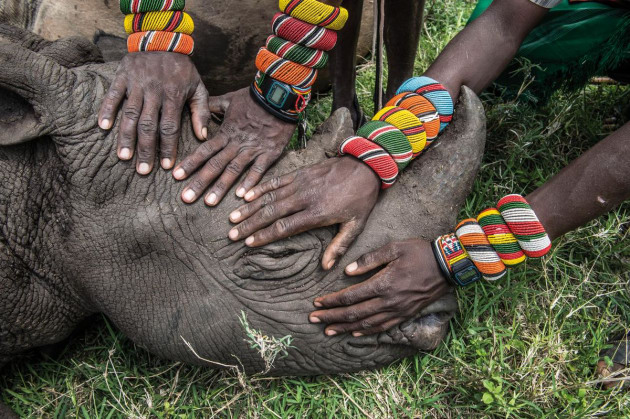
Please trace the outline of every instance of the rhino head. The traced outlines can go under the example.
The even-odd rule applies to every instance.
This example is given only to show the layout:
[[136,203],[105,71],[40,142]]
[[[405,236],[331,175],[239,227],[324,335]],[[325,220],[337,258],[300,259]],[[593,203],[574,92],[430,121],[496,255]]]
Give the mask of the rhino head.
[[[176,182],[168,171],[156,170],[146,178],[136,175],[133,162],[120,162],[115,154],[116,130],[105,132],[97,127],[97,109],[112,79],[116,64],[99,64],[98,51],[83,41],[75,39],[49,43],[6,27],[0,27],[0,363],[21,351],[65,339],[79,321],[95,313],[104,313],[130,339],[161,357],[214,367],[237,365],[246,371],[297,375],[346,372],[378,367],[421,350],[431,350],[439,344],[457,307],[453,294],[446,295],[414,318],[382,334],[356,338],[350,335],[324,336],[322,325],[308,323],[314,298],[366,279],[345,277],[343,267],[364,253],[394,240],[415,237],[430,239],[452,228],[480,165],[485,139],[485,121],[480,100],[464,87],[453,122],[436,144],[405,171],[396,185],[382,194],[363,233],[333,270],[326,272],[320,268],[321,255],[335,233],[334,227],[314,230],[261,248],[247,248],[242,242],[232,243],[227,237],[230,225],[227,214],[240,204],[233,192],[212,210],[201,202],[187,206],[179,199],[183,184]],[[339,110],[323,125],[304,150],[287,152],[268,176],[283,173],[326,158],[351,131],[352,124],[348,110]],[[286,355],[278,357],[271,368],[251,342],[251,330],[268,337],[292,337]],[[179,143],[180,156],[189,153],[199,145],[189,127]],[[251,329],[248,333],[241,322],[243,312]],[[190,127],[188,114],[182,126]]]

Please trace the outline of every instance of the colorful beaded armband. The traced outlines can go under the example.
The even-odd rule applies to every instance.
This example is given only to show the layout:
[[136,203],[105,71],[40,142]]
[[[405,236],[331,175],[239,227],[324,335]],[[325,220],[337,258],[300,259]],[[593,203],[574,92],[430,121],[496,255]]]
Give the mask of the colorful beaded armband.
[[190,55],[194,52],[194,42],[191,36],[185,34],[179,33],[155,31],[148,32],[140,32],[134,33],[128,37],[128,51],[132,53],[135,52],[154,51],[173,52]]
[[398,90],[397,94],[409,92],[423,96],[430,101],[439,113],[441,125],[440,132],[444,130],[451,121],[453,113],[453,101],[445,87],[438,82],[426,76],[414,77],[404,82]]
[[405,135],[400,130],[386,122],[380,121],[370,121],[364,125],[357,131],[356,135],[367,139],[372,142],[381,146],[386,150],[397,164],[399,171],[403,170],[409,163],[412,160],[413,154],[411,146]]
[[328,62],[328,54],[324,51],[314,49],[302,46],[273,35],[272,35],[267,38],[266,45],[267,50],[282,58],[310,68],[319,69],[324,68]]
[[136,32],[155,31],[159,31],[183,33],[189,35],[193,33],[194,29],[193,19],[186,13],[182,11],[168,11],[164,12],[151,12],[126,15],[124,23],[125,30],[129,35]]
[[316,0],[279,0],[279,7],[282,12],[295,18],[308,23],[337,31],[343,28],[348,18],[348,13],[346,9],[325,4]]
[[423,125],[416,116],[409,111],[405,109],[398,107],[389,106],[382,109],[373,117],[374,122],[377,120],[386,122],[399,129],[407,138],[411,146],[414,158],[422,152],[426,144],[426,133]]
[[356,136],[351,136],[343,141],[339,149],[339,155],[349,154],[359,159],[364,162],[373,169],[381,181],[381,188],[386,189],[390,187],[395,183],[398,173],[398,167],[388,152],[378,145],[362,137]]
[[172,11],[183,10],[185,6],[185,0],[120,0],[120,9],[123,14],[133,14],[156,11]]
[[440,123],[439,114],[431,102],[427,99],[415,93],[402,93],[393,97],[385,106],[396,106],[406,109],[416,116],[423,124],[426,132],[426,143],[425,148],[429,147],[432,142],[437,138],[440,130]]
[[282,58],[263,47],[260,49],[256,58],[256,66],[258,70],[270,77],[288,84],[303,88],[309,87],[313,85],[317,78],[318,70],[304,66]]
[[337,39],[337,33],[331,30],[304,22],[282,13],[277,13],[274,17],[272,23],[272,29],[273,33],[281,38],[306,47],[324,51],[329,51],[336,45]]

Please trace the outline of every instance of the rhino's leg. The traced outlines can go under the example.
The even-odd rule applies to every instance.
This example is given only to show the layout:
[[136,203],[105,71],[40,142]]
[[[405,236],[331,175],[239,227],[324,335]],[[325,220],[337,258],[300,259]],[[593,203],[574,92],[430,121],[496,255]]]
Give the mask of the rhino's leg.
[[340,31],[338,44],[330,54],[330,62],[329,66],[333,88],[333,100],[332,111],[344,107],[350,110],[355,130],[362,122],[362,113],[357,101],[355,85],[356,76],[357,46],[362,17],[363,7],[363,0],[347,0],[343,2],[343,6],[348,9],[350,18],[344,28]]
[[399,1],[385,0],[385,17],[384,38],[388,61],[388,79],[385,99],[388,100],[395,95],[397,88],[407,79],[413,75],[414,64],[420,37],[423,20],[423,15],[425,0],[403,0]]

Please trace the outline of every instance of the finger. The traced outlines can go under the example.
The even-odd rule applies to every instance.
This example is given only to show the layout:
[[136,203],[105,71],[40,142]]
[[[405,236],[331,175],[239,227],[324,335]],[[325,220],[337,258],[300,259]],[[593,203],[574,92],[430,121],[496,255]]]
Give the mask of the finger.
[[231,102],[234,92],[231,92],[224,95],[216,96],[212,96],[208,98],[208,104],[210,112],[220,114],[225,114]]
[[322,258],[322,266],[325,271],[331,269],[339,258],[344,255],[352,243],[359,235],[363,230],[365,224],[365,220],[353,220],[353,221],[342,223],[339,231],[328,246]]
[[236,155],[237,151],[233,148],[224,148],[224,149],[213,157],[192,177],[190,182],[182,193],[182,200],[187,203],[195,202],[197,199],[212,183],[224,170],[227,165]]
[[386,321],[377,326],[369,328],[365,328],[362,330],[355,331],[351,334],[356,337],[384,332],[390,329],[398,324],[403,322],[406,319],[399,317],[394,318]]
[[276,190],[289,184],[292,183],[296,175],[296,171],[288,174],[277,177],[274,177],[260,184],[249,191],[245,195],[244,199],[249,202],[250,202],[271,191]]
[[343,333],[368,330],[380,328],[386,322],[390,321],[395,314],[391,312],[382,312],[352,323],[342,323],[332,324],[325,328],[325,335],[331,336]]
[[384,291],[379,283],[379,280],[382,275],[386,273],[386,269],[383,269],[367,280],[361,283],[356,284],[339,291],[314,299],[314,307],[321,307],[330,308],[344,306],[349,306],[382,295]]
[[314,216],[305,212],[299,212],[288,217],[280,219],[268,227],[255,233],[247,238],[245,241],[246,246],[255,247],[262,246],[309,230],[320,226],[316,221]]
[[269,154],[264,154],[256,159],[255,163],[250,168],[245,178],[237,188],[236,195],[241,198],[250,190],[259,183],[261,179],[277,158],[271,158]]
[[345,307],[334,308],[325,310],[314,311],[310,314],[309,321],[313,323],[324,323],[328,324],[345,323],[354,323],[383,311],[385,308],[381,299],[379,298],[375,298]]
[[258,212],[262,208],[275,202],[280,201],[294,194],[296,190],[295,184],[290,184],[286,186],[269,192],[252,202],[241,206],[230,214],[230,221],[234,223],[242,222]]
[[199,145],[193,153],[189,155],[177,166],[173,172],[173,176],[178,180],[183,180],[193,173],[213,156],[224,148],[227,143],[227,138],[221,133],[219,133],[211,139]]
[[345,272],[347,275],[354,276],[363,274],[379,267],[380,266],[387,264],[397,259],[398,255],[397,249],[393,243],[390,243],[374,251],[362,255],[357,261],[350,264],[346,267]]
[[164,169],[168,170],[172,168],[176,159],[177,148],[181,133],[181,117],[184,105],[181,101],[170,100],[167,98],[163,106],[160,123],[160,154],[161,164]]
[[137,156],[136,166],[138,174],[147,175],[152,171],[156,155],[157,139],[161,103],[160,96],[148,95],[144,97],[143,109],[138,122],[138,133]]
[[252,158],[251,153],[243,151],[225,167],[225,169],[219,178],[214,184],[207,195],[205,201],[207,205],[212,206],[217,205],[222,200],[225,195],[245,169],[251,162]]
[[123,112],[119,130],[118,143],[118,155],[121,160],[129,160],[132,158],[135,148],[136,141],[138,120],[142,111],[144,98],[141,92],[133,91],[123,105]]
[[117,111],[126,94],[126,77],[122,75],[117,75],[111,85],[102,103],[99,111],[98,120],[99,126],[101,129],[108,130],[112,127],[117,114]]
[[[275,193],[271,192],[262,198],[269,197],[269,202],[252,216],[241,223],[229,232],[229,237],[233,240],[238,240],[246,237],[250,243],[245,244],[250,244],[257,243],[255,237],[253,243],[251,239],[256,233],[275,222],[284,222],[282,219],[303,209],[303,205],[291,196],[285,199],[280,198],[276,203]],[[272,234],[271,237],[267,238],[270,242],[278,239],[276,234]]]
[[208,137],[208,124],[210,117],[210,109],[208,103],[208,99],[209,97],[208,92],[204,84],[200,82],[197,87],[196,91],[190,99],[189,104],[191,112],[191,118],[193,127],[196,137],[200,140],[206,140]]

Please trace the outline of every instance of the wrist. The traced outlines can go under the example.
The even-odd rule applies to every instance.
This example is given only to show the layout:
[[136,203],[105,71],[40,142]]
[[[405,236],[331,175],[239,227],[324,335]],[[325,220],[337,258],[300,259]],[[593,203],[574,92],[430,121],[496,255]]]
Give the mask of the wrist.
[[343,156],[338,158],[342,164],[348,164],[352,169],[353,177],[364,179],[368,184],[371,189],[375,191],[376,194],[378,194],[380,190],[381,180],[378,176],[369,166],[365,164],[361,161],[355,158],[348,156]]

